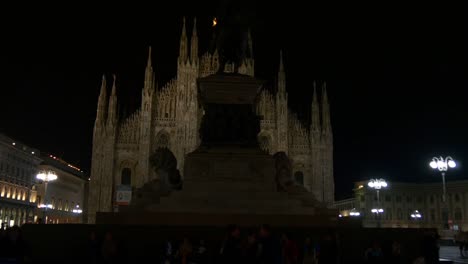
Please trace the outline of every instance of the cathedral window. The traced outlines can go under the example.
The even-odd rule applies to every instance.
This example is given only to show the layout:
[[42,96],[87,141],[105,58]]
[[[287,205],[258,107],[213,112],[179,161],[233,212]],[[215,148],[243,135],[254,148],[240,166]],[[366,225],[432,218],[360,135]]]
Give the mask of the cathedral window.
[[160,133],[157,138],[156,143],[156,148],[168,148],[169,146],[169,136],[165,133]]
[[462,220],[462,212],[460,208],[456,208],[455,211],[454,216],[455,220]]
[[259,144],[261,149],[267,152],[270,150],[270,140],[268,136],[264,135],[263,135],[259,137]]
[[121,177],[121,184],[124,185],[131,185],[131,170],[129,168],[125,168],[122,170]]
[[304,176],[302,171],[296,171],[294,174],[294,176],[296,183],[300,185],[304,185]]

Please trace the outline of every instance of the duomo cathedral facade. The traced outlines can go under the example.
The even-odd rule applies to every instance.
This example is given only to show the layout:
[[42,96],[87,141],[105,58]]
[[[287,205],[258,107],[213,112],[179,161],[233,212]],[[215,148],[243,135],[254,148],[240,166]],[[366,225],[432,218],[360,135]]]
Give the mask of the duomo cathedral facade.
[[[204,111],[198,100],[197,79],[216,73],[220,65],[220,59],[217,51],[201,54],[198,48],[198,39],[195,21],[189,35],[184,21],[181,35],[176,77],[161,86],[156,83],[150,47],[145,72],[144,86],[141,92],[141,107],[131,115],[123,119],[118,116],[118,99],[116,93],[115,75],[109,93],[106,78],[102,80],[93,135],[92,160],[89,200],[89,220],[94,219],[96,212],[112,212],[117,185],[130,185],[135,188],[140,188],[147,182],[159,177],[151,167],[149,157],[157,148],[168,148],[177,159],[177,166],[183,178],[184,160],[186,155],[196,149],[200,144],[199,130]],[[291,160],[293,174],[297,181],[304,185],[319,200],[331,206],[334,200],[333,155],[333,137],[331,125],[329,105],[325,85],[318,91],[313,83],[314,92],[310,109],[311,113],[310,126],[305,126],[288,107],[288,96],[284,69],[281,54],[275,92],[263,89],[257,101],[256,110],[261,119],[258,141],[261,148],[271,154],[284,151]],[[254,62],[251,37],[249,32],[247,43],[247,54],[237,69],[238,73],[254,77]],[[224,72],[234,71],[234,64],[226,64]]]

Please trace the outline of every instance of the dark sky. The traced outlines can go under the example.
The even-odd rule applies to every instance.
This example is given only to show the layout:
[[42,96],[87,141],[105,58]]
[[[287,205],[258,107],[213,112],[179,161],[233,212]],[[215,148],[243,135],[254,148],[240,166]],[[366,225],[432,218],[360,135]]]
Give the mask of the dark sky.
[[[328,82],[335,143],[335,178],[338,199],[349,196],[353,181],[377,177],[393,180],[423,181],[439,180],[439,176],[428,168],[428,163],[434,155],[452,155],[461,166],[449,174],[448,179],[468,179],[464,171],[464,165],[468,160],[468,109],[465,105],[468,100],[468,31],[465,6],[442,2],[437,5],[396,4],[392,5],[367,5],[354,3],[340,6],[329,6],[289,1],[274,3],[270,1],[243,1],[242,16],[252,27],[257,76],[272,81],[277,69],[279,49],[284,49],[290,105],[301,116],[307,119],[312,92],[312,80]],[[228,1],[220,2],[212,1],[172,2],[163,6],[157,1],[152,6],[99,7],[91,6],[57,7],[55,11],[41,5],[42,10],[20,8],[11,10],[4,15],[10,26],[4,27],[0,55],[1,77],[0,131],[41,150],[53,153],[89,171],[90,164],[92,133],[101,75],[116,73],[118,77],[118,96],[129,111],[139,103],[148,44],[153,46],[153,64],[161,83],[175,75],[176,63],[182,16],[186,15],[190,27],[194,16],[198,17],[198,28],[202,49],[207,48],[211,32],[211,18],[221,11]]]

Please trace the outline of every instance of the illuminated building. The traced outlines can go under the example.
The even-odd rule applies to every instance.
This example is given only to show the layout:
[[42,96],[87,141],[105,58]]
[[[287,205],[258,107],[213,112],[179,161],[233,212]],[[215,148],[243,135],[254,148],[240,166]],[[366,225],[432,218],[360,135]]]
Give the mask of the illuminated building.
[[32,148],[3,134],[0,134],[0,222],[7,226],[20,225],[27,222],[32,222],[35,208],[34,193],[33,189],[35,181],[35,176],[37,172],[37,167],[41,161],[39,157],[40,153],[37,149]]

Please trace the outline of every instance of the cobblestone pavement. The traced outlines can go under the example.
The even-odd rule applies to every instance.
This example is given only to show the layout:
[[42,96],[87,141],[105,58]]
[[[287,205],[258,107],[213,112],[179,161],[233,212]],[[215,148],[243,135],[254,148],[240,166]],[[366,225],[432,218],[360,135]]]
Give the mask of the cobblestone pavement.
[[[442,246],[441,245],[439,255],[440,253],[440,260],[450,260],[454,262],[452,263],[468,263],[468,259],[467,257],[463,258],[460,255],[459,249],[458,246]],[[465,255],[468,255],[468,253],[467,251]]]

